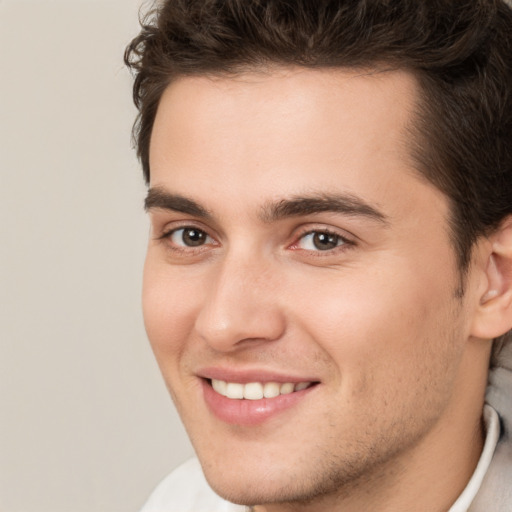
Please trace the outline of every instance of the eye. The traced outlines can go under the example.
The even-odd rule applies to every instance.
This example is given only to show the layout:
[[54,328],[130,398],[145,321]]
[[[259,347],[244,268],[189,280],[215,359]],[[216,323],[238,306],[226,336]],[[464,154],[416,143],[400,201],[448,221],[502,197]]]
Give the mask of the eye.
[[297,248],[312,251],[329,251],[347,243],[345,239],[339,235],[325,231],[313,231],[302,236],[297,243]]
[[165,236],[170,240],[173,245],[180,247],[199,247],[208,243],[212,243],[213,239],[205,232],[194,227],[185,227],[183,228],[175,229]]

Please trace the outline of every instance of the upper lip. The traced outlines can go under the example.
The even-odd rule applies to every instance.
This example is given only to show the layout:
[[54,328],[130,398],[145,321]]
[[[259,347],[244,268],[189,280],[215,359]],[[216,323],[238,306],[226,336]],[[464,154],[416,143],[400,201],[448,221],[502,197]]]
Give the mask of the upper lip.
[[264,383],[268,382],[285,383],[318,382],[320,379],[309,376],[302,376],[286,374],[278,371],[274,371],[266,369],[241,369],[217,367],[203,368],[197,372],[198,376],[205,379],[213,379],[236,383],[245,384],[253,382],[260,382]]

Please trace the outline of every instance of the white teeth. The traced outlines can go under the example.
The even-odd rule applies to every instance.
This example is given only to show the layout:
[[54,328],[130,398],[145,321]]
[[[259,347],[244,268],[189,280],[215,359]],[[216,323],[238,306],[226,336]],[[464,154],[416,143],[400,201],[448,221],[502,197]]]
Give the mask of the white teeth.
[[276,397],[280,395],[280,385],[276,383],[272,382],[270,382],[265,384],[263,390],[263,394],[265,398],[272,398]]
[[289,394],[293,392],[295,387],[296,386],[292,383],[285,383],[281,385],[280,390],[280,394]]
[[226,396],[226,393],[227,383],[224,381],[212,379],[212,386],[215,391],[220,394]]
[[259,383],[255,382],[253,383],[249,383],[244,386],[243,398],[251,400],[258,400],[264,397],[263,390],[263,386]]
[[211,380],[213,389],[218,393],[230,399],[238,399],[259,400],[263,398],[273,398],[282,395],[289,394],[295,391],[300,391],[309,387],[312,382],[302,382],[297,384],[291,383],[283,383],[269,382],[265,383],[255,382],[244,384],[228,382],[215,379]]
[[228,398],[235,399],[242,399],[244,396],[244,386],[243,384],[233,383],[227,383],[226,390],[226,395]]

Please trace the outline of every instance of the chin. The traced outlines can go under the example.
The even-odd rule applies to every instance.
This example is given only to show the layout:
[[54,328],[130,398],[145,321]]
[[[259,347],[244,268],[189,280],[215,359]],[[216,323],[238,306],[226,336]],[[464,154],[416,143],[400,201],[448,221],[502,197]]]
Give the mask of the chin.
[[289,488],[285,484],[284,488],[279,482],[266,482],[263,486],[256,483],[248,476],[242,480],[244,481],[234,483],[207,478],[208,482],[213,490],[220,496],[231,503],[247,506],[253,506],[274,503],[292,502],[303,501],[294,490]]
[[[306,504],[333,493],[339,493],[352,477],[338,470],[335,474],[326,474],[325,469],[308,467],[307,471],[303,472],[297,471],[297,462],[288,464],[286,470],[280,467],[279,461],[274,460],[270,457],[268,461],[259,465],[252,464],[249,458],[239,465],[231,459],[230,463],[224,463],[228,470],[222,470],[223,463],[217,459],[210,463],[201,461],[205,476],[210,486],[219,496],[232,503],[247,506],[265,505],[282,503],[293,504]],[[289,470],[295,466],[295,471]]]
[[275,475],[271,468],[275,465],[269,460],[267,468],[251,468],[249,462],[244,468],[228,471],[222,470],[222,464],[216,463],[208,465],[203,463],[203,470],[210,487],[220,496],[230,502],[241,505],[250,506],[287,501],[289,497],[294,502],[297,497],[297,491],[285,475]]

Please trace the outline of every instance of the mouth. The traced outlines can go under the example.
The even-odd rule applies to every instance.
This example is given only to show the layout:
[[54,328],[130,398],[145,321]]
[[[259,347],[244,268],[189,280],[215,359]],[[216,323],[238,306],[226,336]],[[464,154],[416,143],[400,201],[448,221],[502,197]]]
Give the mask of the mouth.
[[260,425],[282,414],[286,411],[292,411],[302,403],[313,392],[320,386],[320,381],[294,379],[294,383],[284,378],[279,382],[273,379],[258,380],[254,375],[252,379],[246,375],[240,376],[233,375],[231,379],[225,380],[211,376],[201,378],[204,400],[209,410],[216,418],[224,423],[242,426],[255,426]]
[[209,383],[215,392],[229,399],[236,400],[260,400],[264,398],[269,399],[275,398],[280,396],[302,391],[313,386],[318,383],[308,381],[296,383],[290,382],[281,383],[275,382],[256,382],[242,383],[232,382],[216,379],[208,379]]

